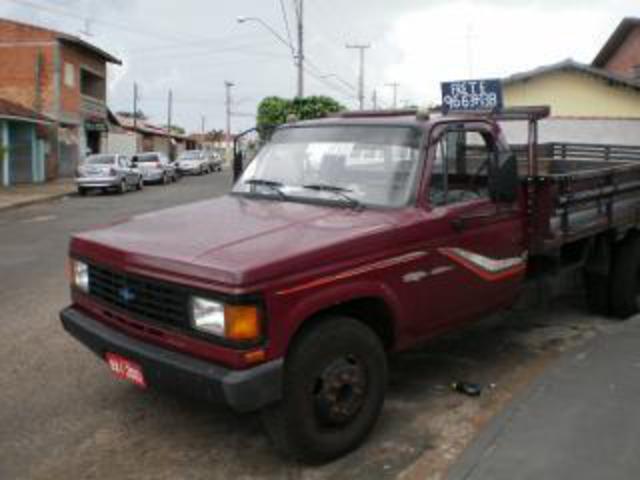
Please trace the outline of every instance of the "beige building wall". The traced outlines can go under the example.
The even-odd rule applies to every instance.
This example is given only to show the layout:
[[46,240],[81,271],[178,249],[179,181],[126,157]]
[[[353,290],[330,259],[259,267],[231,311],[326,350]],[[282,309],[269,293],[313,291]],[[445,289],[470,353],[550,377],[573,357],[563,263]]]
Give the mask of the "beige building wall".
[[625,118],[640,118],[640,91],[627,87],[609,84],[606,80],[582,72],[570,71],[558,71],[544,74],[525,81],[518,81],[504,86],[504,101],[506,106],[541,105],[551,105],[553,117]]

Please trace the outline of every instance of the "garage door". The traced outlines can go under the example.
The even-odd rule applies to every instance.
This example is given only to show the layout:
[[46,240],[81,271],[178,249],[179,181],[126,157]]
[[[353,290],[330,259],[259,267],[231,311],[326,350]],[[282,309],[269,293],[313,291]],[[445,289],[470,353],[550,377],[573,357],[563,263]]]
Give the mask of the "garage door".
[[32,182],[33,177],[32,162],[33,157],[32,152],[33,145],[32,141],[33,129],[33,125],[20,123],[9,123],[9,144],[11,145],[10,160],[10,182],[11,184]]

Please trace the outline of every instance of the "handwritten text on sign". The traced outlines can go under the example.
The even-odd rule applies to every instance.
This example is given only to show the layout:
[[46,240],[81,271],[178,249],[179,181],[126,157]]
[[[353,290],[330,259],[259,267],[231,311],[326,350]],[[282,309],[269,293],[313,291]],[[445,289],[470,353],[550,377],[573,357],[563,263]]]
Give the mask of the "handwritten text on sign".
[[444,82],[441,84],[442,92],[442,104],[443,112],[446,113],[450,110],[470,111],[481,110],[489,110],[493,111],[501,109],[503,105],[502,86],[500,80],[494,79],[488,80],[473,80],[450,82]]

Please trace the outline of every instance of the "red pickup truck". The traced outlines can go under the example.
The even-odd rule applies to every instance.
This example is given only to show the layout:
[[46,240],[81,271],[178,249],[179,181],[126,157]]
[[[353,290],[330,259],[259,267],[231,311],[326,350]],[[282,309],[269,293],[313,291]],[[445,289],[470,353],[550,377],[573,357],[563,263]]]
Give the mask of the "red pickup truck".
[[[640,251],[637,230],[640,220],[640,164],[625,160],[624,151],[597,145],[546,150],[537,144],[537,121],[549,114],[548,107],[508,109],[498,114],[421,115],[415,112],[349,112],[330,118],[282,125],[238,178],[231,192],[223,197],[136,216],[127,221],[72,236],[70,247],[71,305],[60,313],[65,330],[108,362],[114,373],[141,386],[169,388],[227,405],[239,412],[260,411],[267,431],[280,451],[304,462],[323,462],[356,448],[371,431],[383,405],[388,374],[387,355],[416,345],[515,301],[526,278],[569,268],[583,268],[590,307],[599,312],[623,318],[635,313]],[[500,121],[527,121],[530,139],[526,148],[510,149],[502,133]]]

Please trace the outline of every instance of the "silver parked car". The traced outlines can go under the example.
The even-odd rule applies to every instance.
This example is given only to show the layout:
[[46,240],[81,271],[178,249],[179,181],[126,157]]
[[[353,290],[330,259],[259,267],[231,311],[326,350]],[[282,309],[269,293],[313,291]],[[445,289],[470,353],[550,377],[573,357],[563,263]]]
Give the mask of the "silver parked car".
[[145,183],[157,183],[168,184],[175,181],[179,178],[177,169],[174,163],[170,162],[167,156],[161,152],[147,152],[137,154],[132,157],[132,162],[141,172]]
[[177,162],[177,167],[180,174],[194,174],[201,175],[212,172],[212,169],[207,152],[200,150],[188,150],[182,152],[179,156]]
[[134,188],[139,191],[143,186],[143,180],[141,172],[131,164],[129,158],[123,155],[111,154],[96,154],[94,155],[89,155],[77,169],[75,181],[79,195],[85,195],[89,189],[99,189],[103,191],[110,189],[117,189],[120,193],[124,193],[130,189]]
[[209,162],[210,167],[212,171],[222,171],[223,167],[223,157],[220,152],[213,150],[206,152],[208,156]]

